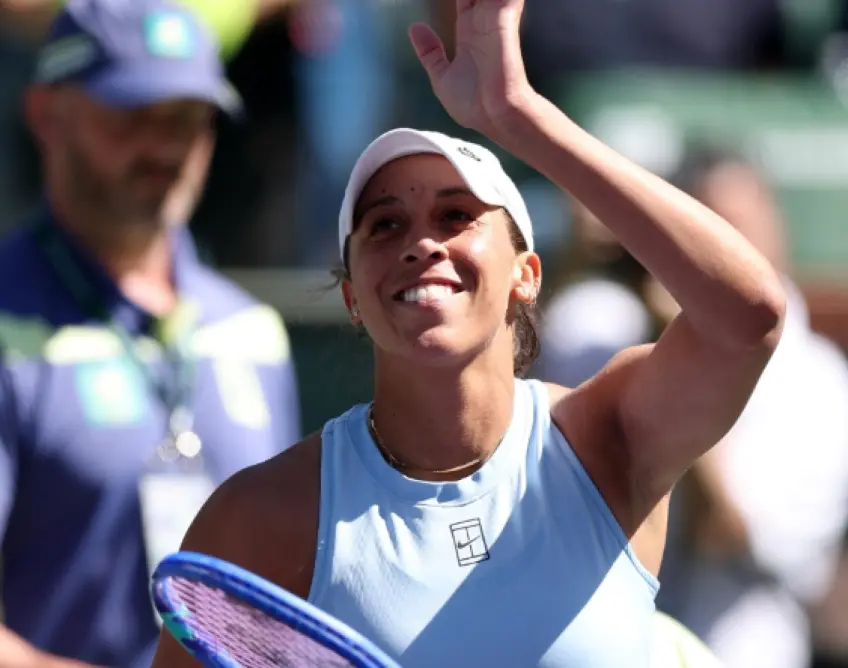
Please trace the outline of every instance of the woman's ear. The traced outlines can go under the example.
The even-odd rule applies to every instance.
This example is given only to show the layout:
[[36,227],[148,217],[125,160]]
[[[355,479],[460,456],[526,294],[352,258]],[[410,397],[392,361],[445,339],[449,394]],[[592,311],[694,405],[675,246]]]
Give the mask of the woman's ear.
[[352,285],[348,279],[342,279],[341,284],[341,288],[345,306],[349,314],[351,324],[355,326],[360,325],[362,321]]
[[513,294],[515,298],[527,304],[532,304],[536,302],[540,291],[542,274],[540,257],[536,254],[531,252],[524,252],[517,256],[513,268]]

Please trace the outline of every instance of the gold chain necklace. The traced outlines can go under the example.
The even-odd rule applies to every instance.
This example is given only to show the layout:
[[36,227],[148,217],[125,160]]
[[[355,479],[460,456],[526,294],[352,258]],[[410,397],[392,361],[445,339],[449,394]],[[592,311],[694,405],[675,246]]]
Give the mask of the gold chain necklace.
[[417,466],[404,463],[397,459],[385,446],[376,427],[374,419],[374,405],[372,402],[368,412],[368,422],[369,430],[379,450],[388,463],[394,468],[401,471],[416,470],[431,474],[442,475],[456,473],[484,464],[488,461],[497,449],[497,447],[490,452],[464,464],[452,468],[431,470],[421,468]]

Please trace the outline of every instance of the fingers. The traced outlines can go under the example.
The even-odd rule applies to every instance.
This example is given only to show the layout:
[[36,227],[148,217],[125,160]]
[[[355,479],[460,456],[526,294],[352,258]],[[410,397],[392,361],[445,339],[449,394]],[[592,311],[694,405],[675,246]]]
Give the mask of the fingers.
[[437,82],[450,66],[443,43],[437,34],[429,25],[419,23],[412,25],[409,29],[410,40],[418,58],[433,83]]

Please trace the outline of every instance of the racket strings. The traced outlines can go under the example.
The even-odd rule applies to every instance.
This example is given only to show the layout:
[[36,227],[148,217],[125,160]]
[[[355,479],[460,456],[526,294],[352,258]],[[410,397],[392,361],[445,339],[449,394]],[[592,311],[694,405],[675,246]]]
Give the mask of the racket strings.
[[169,578],[167,583],[174,601],[188,613],[182,621],[199,639],[216,650],[222,660],[244,668],[349,668],[355,665],[300,632],[296,629],[230,597],[226,593],[198,582],[179,578]]

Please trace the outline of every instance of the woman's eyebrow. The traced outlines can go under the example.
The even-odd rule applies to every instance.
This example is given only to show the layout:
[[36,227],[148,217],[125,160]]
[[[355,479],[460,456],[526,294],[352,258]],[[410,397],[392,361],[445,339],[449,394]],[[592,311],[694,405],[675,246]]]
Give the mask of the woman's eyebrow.
[[467,187],[461,186],[456,186],[442,189],[437,192],[437,197],[440,198],[450,197],[458,195],[465,195],[474,197],[474,195]]
[[388,195],[368,202],[356,208],[354,215],[354,227],[358,225],[363,217],[372,209],[382,206],[391,205],[400,203],[400,199],[392,195]]

